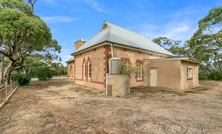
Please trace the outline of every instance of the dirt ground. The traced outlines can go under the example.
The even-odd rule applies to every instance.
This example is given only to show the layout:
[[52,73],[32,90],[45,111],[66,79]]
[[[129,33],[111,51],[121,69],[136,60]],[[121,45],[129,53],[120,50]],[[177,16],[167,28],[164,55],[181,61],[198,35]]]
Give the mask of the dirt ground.
[[0,133],[7,134],[43,134],[50,133],[61,134],[66,133],[70,134],[85,133],[99,133],[104,134],[108,133],[112,134],[143,133],[189,133],[187,134],[196,133],[218,133],[222,133],[222,82],[215,82],[211,81],[205,82],[201,82],[202,86],[195,88],[191,91],[184,92],[168,91],[163,89],[143,87],[131,89],[131,94],[124,97],[105,97],[104,92],[92,90],[79,87],[73,85],[73,83],[65,80],[50,80],[43,82],[41,81],[31,82],[29,86],[19,87],[8,103],[0,111]]

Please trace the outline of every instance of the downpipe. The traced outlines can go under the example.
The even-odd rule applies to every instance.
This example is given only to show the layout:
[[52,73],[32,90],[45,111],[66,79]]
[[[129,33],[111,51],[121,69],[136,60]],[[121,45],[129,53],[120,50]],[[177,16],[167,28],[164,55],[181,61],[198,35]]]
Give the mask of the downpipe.
[[[112,73],[110,72],[108,73],[106,73],[106,97],[108,94],[107,85],[108,81],[107,77],[109,73],[110,74]],[[113,44],[111,42],[111,49],[112,59],[113,57]],[[108,65],[109,65],[109,64],[108,63]]]

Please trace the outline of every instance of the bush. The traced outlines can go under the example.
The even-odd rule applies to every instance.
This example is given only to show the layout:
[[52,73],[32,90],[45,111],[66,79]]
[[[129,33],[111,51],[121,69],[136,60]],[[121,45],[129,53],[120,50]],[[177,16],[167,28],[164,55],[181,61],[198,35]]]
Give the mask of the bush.
[[46,80],[52,78],[53,74],[53,73],[50,69],[49,67],[39,67],[37,70],[37,71],[36,75],[39,80]]
[[222,74],[218,73],[205,74],[201,73],[200,72],[199,77],[200,75],[199,80],[203,80],[204,79],[205,81],[205,78],[203,77],[200,76],[207,76],[207,79],[210,80],[222,80]]
[[207,75],[208,77],[208,79],[213,80],[222,80],[222,74],[218,73],[212,73]]
[[14,81],[18,80],[19,85],[28,85],[30,82],[30,76],[28,76],[24,74],[14,74],[10,76],[11,80]]
[[121,67],[120,74],[128,74],[126,75],[134,74],[138,72],[138,70],[141,70],[143,68],[138,68],[134,63],[130,63],[126,61],[122,61],[121,63]]

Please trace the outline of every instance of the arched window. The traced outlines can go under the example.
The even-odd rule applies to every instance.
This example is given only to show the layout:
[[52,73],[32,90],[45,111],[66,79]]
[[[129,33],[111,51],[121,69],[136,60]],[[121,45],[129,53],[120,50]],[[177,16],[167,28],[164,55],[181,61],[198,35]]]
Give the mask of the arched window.
[[85,60],[83,66],[84,68],[83,72],[84,70],[84,79],[86,79],[86,65]]
[[70,76],[72,76],[72,64],[70,67]]
[[142,79],[142,63],[137,63],[137,69],[138,67],[137,74],[137,79]]
[[91,79],[91,63],[89,59],[88,62],[88,78]]

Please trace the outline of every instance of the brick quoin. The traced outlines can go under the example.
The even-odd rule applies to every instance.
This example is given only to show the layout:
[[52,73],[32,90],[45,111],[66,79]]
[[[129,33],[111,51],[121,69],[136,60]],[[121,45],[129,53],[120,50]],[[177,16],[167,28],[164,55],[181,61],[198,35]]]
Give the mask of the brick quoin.
[[76,80],[76,62],[74,58],[74,84]]
[[104,76],[104,88],[106,88],[106,73],[108,73],[108,61],[109,51],[109,47],[108,46],[104,46],[104,50],[105,48],[104,53],[104,73],[105,71]]
[[[90,50],[86,52],[81,53],[81,55],[75,56],[75,84],[77,85],[86,86],[95,89],[104,91],[104,70],[104,56],[105,58],[104,51],[105,51],[104,47],[98,47],[98,48]],[[92,62],[91,63],[91,79],[88,79],[88,61]],[[85,59],[86,65],[86,78],[84,81],[84,73],[83,75],[84,69],[83,64]],[[102,72],[101,70],[102,68]]]

